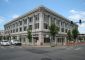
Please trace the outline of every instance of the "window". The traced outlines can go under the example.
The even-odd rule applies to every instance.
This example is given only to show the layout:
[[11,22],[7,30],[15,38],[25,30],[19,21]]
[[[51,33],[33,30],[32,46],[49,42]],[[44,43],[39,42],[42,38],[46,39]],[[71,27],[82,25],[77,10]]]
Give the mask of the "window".
[[27,25],[27,19],[23,19],[25,25],[26,23]]
[[13,29],[13,33],[15,33],[15,29]]
[[46,23],[44,23],[44,29],[48,29],[48,24]]
[[33,18],[34,17],[29,17],[29,22],[32,22]]
[[61,32],[64,32],[64,28],[61,28]]
[[20,25],[22,25],[22,21],[19,21]]
[[20,26],[20,31],[21,33],[22,29]]
[[24,31],[28,30],[27,29],[27,26],[24,26]]
[[35,29],[39,29],[39,23],[36,23],[35,25]]
[[29,25],[29,28],[32,29],[32,25]]
[[66,28],[65,30],[66,34],[68,31]]
[[49,15],[45,15],[44,13],[44,20],[45,22],[49,22]]
[[35,21],[38,21],[39,19],[39,13],[38,15],[34,15]]
[[18,28],[17,27],[16,32],[18,32]]

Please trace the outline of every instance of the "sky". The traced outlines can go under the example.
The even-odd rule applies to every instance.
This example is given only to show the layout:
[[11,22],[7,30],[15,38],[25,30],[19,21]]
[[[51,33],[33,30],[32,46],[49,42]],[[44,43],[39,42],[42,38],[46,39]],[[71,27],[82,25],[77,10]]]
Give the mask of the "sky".
[[[26,13],[27,12],[28,12],[33,9],[41,5],[43,5],[48,8],[65,17],[73,21],[73,22],[77,22],[81,19],[83,21],[85,21],[85,0],[0,0],[0,30],[3,30],[4,28],[4,24],[8,22],[9,21],[10,21],[15,18],[17,18],[17,17],[22,15]],[[80,33],[85,33],[85,23],[79,24],[77,23],[79,27],[80,28],[78,28]]]

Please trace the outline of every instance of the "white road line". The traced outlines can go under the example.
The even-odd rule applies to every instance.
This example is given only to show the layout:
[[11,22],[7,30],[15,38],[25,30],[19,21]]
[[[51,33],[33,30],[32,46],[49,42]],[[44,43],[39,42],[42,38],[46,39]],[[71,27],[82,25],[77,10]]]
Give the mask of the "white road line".
[[75,48],[77,49],[73,49],[76,50],[80,50],[82,48]]

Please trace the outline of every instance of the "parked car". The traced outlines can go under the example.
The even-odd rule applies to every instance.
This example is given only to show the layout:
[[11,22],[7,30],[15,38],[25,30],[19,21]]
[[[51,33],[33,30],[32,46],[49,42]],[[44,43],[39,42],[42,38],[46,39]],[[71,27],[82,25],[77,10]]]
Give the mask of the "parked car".
[[8,46],[12,44],[7,40],[2,40],[0,43],[1,46]]
[[11,44],[14,45],[19,45],[20,47],[21,43],[19,40],[11,40]]

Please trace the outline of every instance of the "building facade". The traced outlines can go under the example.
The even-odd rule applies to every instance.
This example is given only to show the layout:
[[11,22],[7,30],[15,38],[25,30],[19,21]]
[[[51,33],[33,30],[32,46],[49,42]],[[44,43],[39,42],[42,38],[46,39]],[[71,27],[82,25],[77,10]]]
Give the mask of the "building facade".
[[[39,45],[41,45],[41,42],[44,46],[45,43],[49,43],[50,41],[49,30],[49,26],[52,24],[50,23],[55,23],[57,27],[58,26],[59,27],[59,31],[57,35],[56,36],[56,40],[54,41],[55,43],[58,42],[59,43],[67,41],[66,40],[66,35],[69,29],[71,31],[73,28],[78,27],[75,23],[71,24],[71,21],[70,21],[64,17],[53,11],[43,6],[39,6],[41,7],[36,8],[33,10],[23,15],[18,17],[19,18],[16,18],[9,22],[4,25],[5,33],[6,37],[8,35],[12,36],[11,37],[12,40],[14,36],[15,38],[16,36],[16,39],[21,41],[23,45],[24,44]],[[27,39],[27,29],[30,28],[32,29],[32,42],[28,42],[30,41]]]
[[0,30],[0,36],[4,36],[4,30]]

